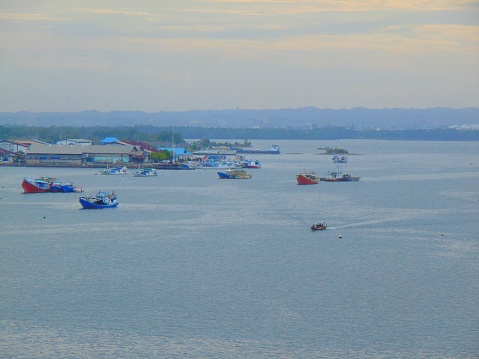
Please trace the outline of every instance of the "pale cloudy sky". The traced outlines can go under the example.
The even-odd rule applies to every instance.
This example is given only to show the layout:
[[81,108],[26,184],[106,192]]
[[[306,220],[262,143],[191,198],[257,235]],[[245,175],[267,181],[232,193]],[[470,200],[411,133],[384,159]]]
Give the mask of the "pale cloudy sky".
[[344,108],[361,107],[378,108],[479,107],[479,0],[100,0],[0,0],[0,111],[66,111],[97,110],[181,111],[193,109],[271,109],[313,106],[324,108]]

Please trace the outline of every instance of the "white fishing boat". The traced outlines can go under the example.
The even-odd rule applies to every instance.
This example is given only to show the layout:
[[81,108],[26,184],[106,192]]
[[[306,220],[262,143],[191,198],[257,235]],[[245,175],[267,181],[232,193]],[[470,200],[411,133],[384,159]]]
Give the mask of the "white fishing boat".
[[128,172],[126,167],[124,166],[119,166],[111,168],[107,165],[106,169],[100,171],[100,174],[103,175],[126,175],[127,173]]

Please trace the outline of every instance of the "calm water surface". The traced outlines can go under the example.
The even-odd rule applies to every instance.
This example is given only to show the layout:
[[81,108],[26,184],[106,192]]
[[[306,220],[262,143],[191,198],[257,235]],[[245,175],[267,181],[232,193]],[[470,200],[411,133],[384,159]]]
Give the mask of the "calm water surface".
[[[49,358],[53,357],[316,358],[372,357],[385,358],[477,358],[479,350],[479,143],[457,142],[347,141],[276,141],[282,147],[282,155],[248,156],[263,161],[263,169],[251,170],[251,180],[219,180],[215,170],[161,171],[156,178],[101,176],[92,169],[42,168],[0,168],[0,356],[12,358]],[[77,194],[22,194],[21,180],[30,173],[53,176],[82,185],[90,192],[115,190],[121,203],[117,209],[81,211]],[[296,186],[295,175],[303,169],[312,169],[322,176],[335,169],[330,156],[320,155],[323,146],[347,148],[352,153],[340,169],[362,177],[359,183],[322,183],[312,186]],[[329,230],[311,233],[310,224],[326,220]],[[254,147],[269,148],[271,141],[253,141]]]

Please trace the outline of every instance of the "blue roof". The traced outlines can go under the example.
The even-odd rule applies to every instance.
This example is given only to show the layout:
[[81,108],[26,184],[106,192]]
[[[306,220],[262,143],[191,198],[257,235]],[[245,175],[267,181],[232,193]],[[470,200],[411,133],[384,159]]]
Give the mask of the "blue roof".
[[116,143],[121,142],[115,137],[106,137],[99,143]]
[[191,152],[188,151],[184,148],[169,148],[161,147],[158,149],[162,150],[166,150],[170,152],[174,152],[174,154],[178,156],[179,155],[191,155]]

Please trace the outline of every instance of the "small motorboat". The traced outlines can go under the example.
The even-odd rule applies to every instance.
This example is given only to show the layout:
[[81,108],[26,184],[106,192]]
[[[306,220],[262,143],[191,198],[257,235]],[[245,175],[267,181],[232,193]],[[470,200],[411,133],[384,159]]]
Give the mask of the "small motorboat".
[[314,224],[311,226],[311,230],[315,231],[319,230],[323,230],[327,229],[327,224],[324,222],[320,223]]
[[347,163],[348,161],[348,160],[346,156],[340,156],[336,154],[335,154],[332,159],[333,163]]
[[88,196],[80,197],[79,200],[80,203],[84,209],[93,209],[114,208],[119,205],[116,194],[113,192],[109,194],[103,191],[99,191],[95,196]]

